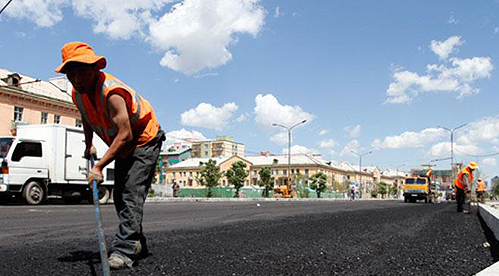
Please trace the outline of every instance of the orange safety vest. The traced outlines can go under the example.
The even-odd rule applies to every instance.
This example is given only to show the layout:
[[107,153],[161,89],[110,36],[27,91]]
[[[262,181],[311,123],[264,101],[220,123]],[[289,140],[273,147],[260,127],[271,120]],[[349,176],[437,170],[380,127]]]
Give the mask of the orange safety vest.
[[74,103],[80,111],[82,117],[99,137],[109,146],[111,145],[118,132],[117,128],[112,121],[110,115],[108,105],[108,97],[112,94],[119,94],[125,99],[134,141],[137,147],[143,146],[157,136],[160,127],[150,103],[131,88],[113,76],[107,73],[101,72],[95,89],[94,94],[84,93],[80,93],[73,88],[72,97]]
[[[460,171],[454,181],[454,185],[459,188],[463,190],[465,190],[467,185],[468,184],[473,180],[473,175],[469,169],[468,166]],[[468,182],[469,183],[464,183],[463,174],[468,174]]]
[[483,192],[486,190],[485,183],[483,181],[479,181],[481,182],[478,182],[476,191]]

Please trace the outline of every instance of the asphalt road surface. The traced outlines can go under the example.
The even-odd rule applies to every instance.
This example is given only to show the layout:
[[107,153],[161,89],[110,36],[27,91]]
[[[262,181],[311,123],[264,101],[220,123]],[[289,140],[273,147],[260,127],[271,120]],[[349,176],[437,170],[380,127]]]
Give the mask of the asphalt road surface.
[[[146,203],[144,226],[151,255],[129,270],[112,271],[112,275],[473,275],[499,259],[497,241],[490,239],[490,234],[479,216],[456,213],[454,204],[431,204],[376,200],[370,201],[271,202],[193,202]],[[0,205],[0,275],[102,275],[95,222],[91,205],[66,205],[52,203],[42,206]],[[113,205],[101,206],[108,246],[116,230],[117,221]],[[487,240],[492,247],[482,246]]]

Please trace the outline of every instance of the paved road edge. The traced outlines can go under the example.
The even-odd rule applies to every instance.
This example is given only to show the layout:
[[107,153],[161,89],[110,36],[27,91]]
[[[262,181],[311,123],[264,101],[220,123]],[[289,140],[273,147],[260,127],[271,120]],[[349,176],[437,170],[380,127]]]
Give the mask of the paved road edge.
[[[494,208],[487,204],[479,204],[479,210],[480,214],[487,225],[491,230],[494,234],[495,238],[499,240],[499,210]],[[499,262],[497,262],[476,274],[476,276],[495,276],[499,275]]]

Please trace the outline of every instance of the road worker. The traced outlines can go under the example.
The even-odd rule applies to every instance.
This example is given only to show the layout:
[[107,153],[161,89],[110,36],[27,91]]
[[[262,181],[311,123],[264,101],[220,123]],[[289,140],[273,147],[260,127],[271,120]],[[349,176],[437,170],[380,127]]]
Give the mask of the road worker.
[[80,111],[82,119],[86,145],[85,156],[90,157],[94,132],[110,147],[91,169],[87,180],[91,183],[94,179],[102,183],[104,167],[114,160],[115,164],[114,203],[119,220],[119,226],[114,240],[110,248],[109,266],[113,269],[132,267],[137,260],[148,255],[146,240],[142,230],[143,206],[155,172],[155,165],[158,159],[162,142],[165,138],[151,105],[134,90],[115,77],[102,71],[106,66],[107,62],[105,57],[95,55],[94,50],[88,44],[80,42],[69,42],[62,47],[62,64],[56,68],[56,72],[65,74],[73,86],[72,97],[74,103]]
[[484,195],[486,188],[485,182],[483,182],[482,178],[478,178],[477,181],[477,186],[476,190],[477,198],[479,202],[484,203]]
[[[454,180],[455,189],[456,189],[457,212],[463,212],[463,207],[465,203],[465,198],[467,193],[471,192],[471,185],[473,178],[473,171],[478,168],[477,162],[470,162],[466,167],[459,172],[457,176]],[[470,210],[466,211],[469,212]]]

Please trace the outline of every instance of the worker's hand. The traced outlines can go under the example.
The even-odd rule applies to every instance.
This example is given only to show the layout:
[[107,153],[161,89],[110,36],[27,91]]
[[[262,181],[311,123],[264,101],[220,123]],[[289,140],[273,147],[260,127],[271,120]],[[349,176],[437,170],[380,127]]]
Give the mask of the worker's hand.
[[84,158],[89,159],[90,159],[91,156],[95,159],[93,160],[97,159],[97,153],[96,149],[93,145],[89,148],[87,147],[84,152]]
[[87,177],[87,180],[90,186],[92,187],[92,183],[94,180],[97,181],[97,185],[101,184],[103,181],[103,175],[101,170],[96,167],[95,167],[91,169]]

